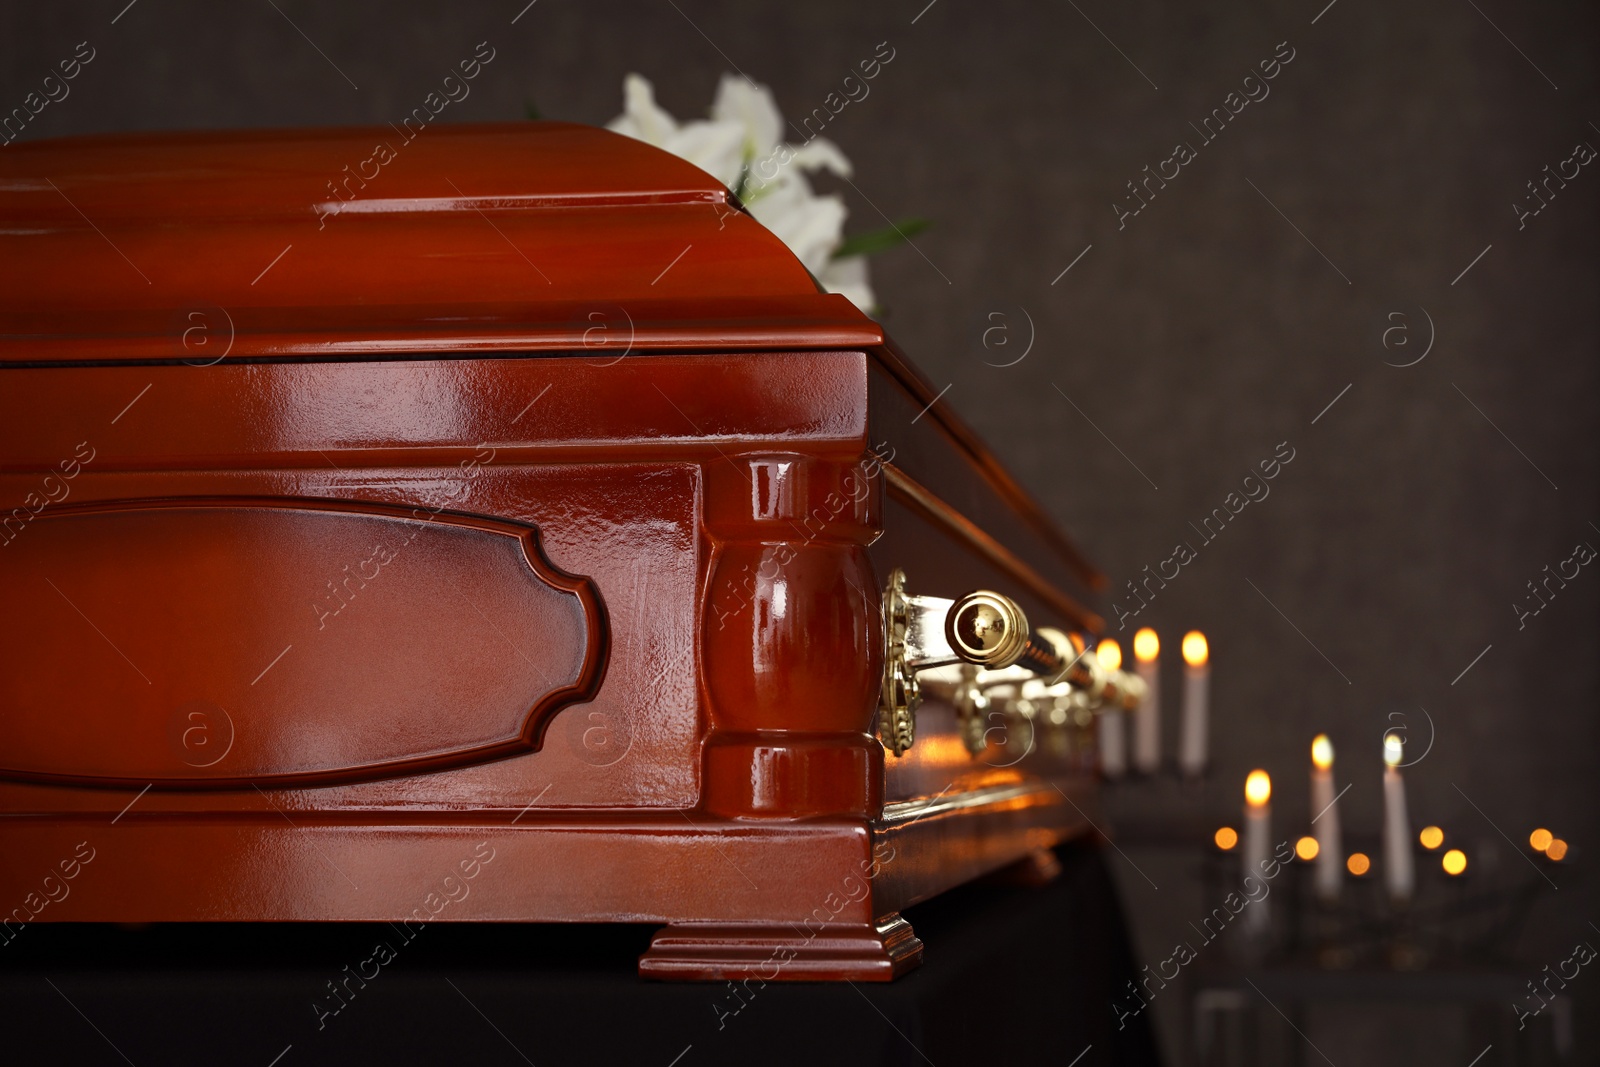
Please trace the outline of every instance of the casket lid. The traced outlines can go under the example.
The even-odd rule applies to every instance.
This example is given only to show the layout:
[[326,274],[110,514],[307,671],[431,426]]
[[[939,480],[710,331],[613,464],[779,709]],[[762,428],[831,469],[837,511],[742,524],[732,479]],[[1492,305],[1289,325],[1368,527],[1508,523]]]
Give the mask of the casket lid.
[[741,211],[722,185],[691,164],[647,144],[597,128],[549,121],[402,130],[394,127],[99,135],[11,144],[0,159],[0,362],[188,359],[214,353],[225,339],[232,357],[353,358],[448,352],[631,350],[870,347],[883,342],[881,329],[841,296],[825,294],[783,243]]
[[[0,148],[0,365],[12,367],[241,360],[343,360],[588,351],[606,359],[632,352],[854,349],[865,351],[910,398],[908,433],[943,439],[1041,543],[1037,550],[1092,587],[1104,581],[968,428],[938,401],[942,396],[900,354],[878,326],[843,297],[824,293],[788,247],[740,209],[726,188],[692,164],[646,144],[599,128],[552,122],[452,126],[110,134],[16,143]],[[956,513],[924,491],[924,506]],[[1063,612],[1095,623],[1063,599]]]

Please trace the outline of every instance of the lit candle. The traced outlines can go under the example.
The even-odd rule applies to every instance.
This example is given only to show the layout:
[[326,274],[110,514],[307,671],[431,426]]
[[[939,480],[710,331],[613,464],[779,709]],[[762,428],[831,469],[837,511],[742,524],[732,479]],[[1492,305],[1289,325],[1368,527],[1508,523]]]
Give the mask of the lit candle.
[[[1271,786],[1270,776],[1264,770],[1256,769],[1249,774],[1245,785],[1244,844],[1242,855],[1242,867],[1244,876],[1254,881],[1247,889],[1263,881],[1265,868],[1271,856],[1270,806]],[[1268,926],[1267,898],[1263,896],[1245,908],[1245,927],[1253,935],[1258,937],[1266,933]]]
[[1134,715],[1134,764],[1140,772],[1155,774],[1160,768],[1160,743],[1161,725],[1159,671],[1159,640],[1155,631],[1147,627],[1137,631],[1134,637],[1134,651],[1136,662],[1136,672],[1146,684],[1145,695]]
[[[1125,774],[1127,766],[1126,729],[1123,711],[1119,708],[1107,708],[1097,719],[1100,761],[1102,772],[1107,779],[1119,779]],[[1120,670],[1122,660],[1121,650],[1117,641],[1107,638],[1097,643],[1096,652],[1099,663],[1107,672]]]
[[1311,804],[1314,833],[1319,846],[1314,878],[1317,897],[1325,903],[1335,902],[1339,896],[1342,882],[1341,867],[1342,848],[1337,796],[1332,770],[1334,750],[1326,734],[1319,734],[1312,743]]
[[1199,631],[1191,631],[1182,638],[1181,651],[1185,663],[1184,682],[1184,698],[1180,739],[1179,764],[1182,773],[1190,777],[1198,777],[1204,772],[1208,755],[1209,679],[1208,646],[1205,636]]
[[1399,905],[1410,901],[1414,886],[1414,863],[1404,785],[1399,769],[1403,756],[1403,740],[1399,735],[1390,733],[1384,736],[1383,753],[1386,766],[1383,779],[1385,816],[1383,840],[1386,883],[1391,900]]

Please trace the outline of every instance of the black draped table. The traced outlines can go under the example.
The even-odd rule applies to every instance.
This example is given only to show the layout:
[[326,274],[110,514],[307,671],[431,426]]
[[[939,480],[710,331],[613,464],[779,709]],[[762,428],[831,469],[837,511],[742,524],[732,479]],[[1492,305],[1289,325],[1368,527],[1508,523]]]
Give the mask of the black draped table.
[[1111,1006],[1135,974],[1126,927],[1100,847],[1084,842],[1059,849],[1062,875],[1044,887],[978,883],[920,905],[907,915],[927,946],[925,965],[892,984],[677,984],[642,982],[634,971],[652,928],[640,926],[431,925],[407,940],[386,924],[104,926],[34,924],[0,950],[0,1038],[10,1063],[270,1065],[409,1063],[485,1065],[623,1063],[662,1067],[699,1067],[710,1064],[979,1064],[1130,1065],[1158,1063],[1147,1015],[1119,1025]]

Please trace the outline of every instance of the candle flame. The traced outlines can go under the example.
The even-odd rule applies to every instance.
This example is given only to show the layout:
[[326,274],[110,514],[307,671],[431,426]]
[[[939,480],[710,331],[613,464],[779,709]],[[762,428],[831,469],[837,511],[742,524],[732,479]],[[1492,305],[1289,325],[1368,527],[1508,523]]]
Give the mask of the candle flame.
[[1133,646],[1136,659],[1140,662],[1145,663],[1153,662],[1158,657],[1160,646],[1159,639],[1155,631],[1148,627],[1138,629],[1134,636]]
[[1371,866],[1371,861],[1366,854],[1358,852],[1350,855],[1347,860],[1347,868],[1351,874],[1359,877],[1367,874]]
[[1436,826],[1427,826],[1419,833],[1419,840],[1423,847],[1430,850],[1436,849],[1442,844],[1444,837],[1442,829]]
[[1383,743],[1383,758],[1386,765],[1390,767],[1396,767],[1401,763],[1404,753],[1404,740],[1399,734],[1390,733],[1385,735]]
[[1316,858],[1320,851],[1320,844],[1315,837],[1303,836],[1296,841],[1295,852],[1299,859],[1306,861],[1310,861]]
[[1334,757],[1334,752],[1332,744],[1326,734],[1318,734],[1313,741],[1311,749],[1311,756],[1314,766],[1320,770],[1327,770],[1331,768]]
[[1442,859],[1442,866],[1446,873],[1452,876],[1459,876],[1467,868],[1467,857],[1460,849],[1451,849],[1445,853]]
[[1238,834],[1233,828],[1224,826],[1218,829],[1213,837],[1218,848],[1225,851],[1233,849],[1238,841]]
[[1531,847],[1537,851],[1544,852],[1554,840],[1554,835],[1546,829],[1538,828],[1531,833],[1529,840]]
[[1116,640],[1107,638],[1100,641],[1096,647],[1096,652],[1100,665],[1108,671],[1115,671],[1120,669],[1122,662],[1122,654],[1120,646]]
[[1258,769],[1253,771],[1248,775],[1245,787],[1245,795],[1248,804],[1253,807],[1262,807],[1269,801],[1271,793],[1271,782],[1269,774],[1263,770]]
[[1182,657],[1190,667],[1200,667],[1205,665],[1208,659],[1208,644],[1206,639],[1200,631],[1189,631],[1183,638],[1181,648]]

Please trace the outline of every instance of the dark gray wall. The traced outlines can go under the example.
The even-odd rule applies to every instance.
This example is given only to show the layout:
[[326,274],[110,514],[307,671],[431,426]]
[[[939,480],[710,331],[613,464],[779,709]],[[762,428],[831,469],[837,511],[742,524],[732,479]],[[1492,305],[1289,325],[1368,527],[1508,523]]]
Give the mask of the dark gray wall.
[[[84,38],[99,51],[64,102],[46,108],[26,137],[141,128],[386,122],[409,110],[474,43],[488,38],[500,56],[448,121],[519,118],[530,100],[548,117],[603,123],[619,109],[622,75],[636,69],[655,80],[661,102],[681,118],[704,114],[720,72],[735,67],[772,88],[791,118],[809,111],[885,39],[897,57],[826,130],[856,164],[851,230],[922,215],[934,229],[875,261],[875,280],[892,333],[1118,584],[1161,559],[1281,441],[1296,449],[1266,500],[1251,505],[1138,616],[1162,629],[1172,654],[1182,628],[1204,627],[1215,651],[1215,774],[1201,790],[1126,783],[1107,796],[1111,821],[1126,830],[1123,883],[1144,960],[1158,961],[1205,902],[1193,874],[1208,829],[1236,816],[1241,780],[1254,765],[1274,772],[1284,835],[1307,822],[1304,769],[1310,736],[1326,729],[1340,748],[1346,831],[1377,832],[1380,733],[1396,711],[1433,749],[1408,775],[1416,821],[1438,822],[1471,853],[1480,887],[1536,877],[1515,847],[1540,823],[1573,841],[1573,858],[1535,902],[1521,950],[1530,978],[1594,932],[1595,733],[1598,566],[1589,566],[1522,630],[1513,609],[1529,581],[1600,535],[1596,493],[1596,201],[1600,164],[1590,164],[1522,229],[1511,206],[1581,141],[1599,147],[1593,6],[1433,0],[1400,8],[1357,1],[1220,5],[972,3],[962,0],[762,5],[685,0],[618,4],[541,0],[510,25],[522,5],[240,3],[226,6],[156,0],[78,5],[8,4],[0,17],[0,102],[9,109]],[[1377,1062],[1372,1035],[1448,1064],[1474,1055],[1454,1016],[1416,1047],[1420,1027],[1374,1010],[1372,1028],[1314,1015],[1311,1035],[1334,1062]],[[1285,40],[1295,58],[1212,144],[1190,130]],[[1112,208],[1142,168],[1165,159],[1185,139],[1199,155],[1122,229]],[[1181,1052],[1183,1015],[1171,998],[1156,1005],[1172,1055]],[[986,350],[980,338],[1004,314],[1013,347]],[[1580,1049],[1597,1047],[1580,1019]],[[1032,351],[1006,369],[1030,333]]]

